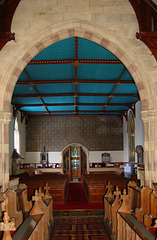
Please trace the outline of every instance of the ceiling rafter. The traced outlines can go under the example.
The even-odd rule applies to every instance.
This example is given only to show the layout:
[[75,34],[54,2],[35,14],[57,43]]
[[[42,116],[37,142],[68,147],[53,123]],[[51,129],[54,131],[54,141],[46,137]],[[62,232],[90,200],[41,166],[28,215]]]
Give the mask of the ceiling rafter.
[[103,105],[102,113],[107,106],[107,104],[110,100],[113,93],[117,86],[118,85],[122,84],[120,82],[120,81],[124,74],[126,70],[126,68],[124,68],[119,78],[115,84],[111,92],[110,91],[110,96],[108,96],[108,99],[106,101],[104,107]]
[[74,63],[83,64],[122,64],[122,62],[120,60],[116,59],[76,59],[78,60],[74,59],[63,59],[59,60],[32,60],[27,64],[30,65],[39,65],[56,64],[76,64]]
[[[40,96],[36,94],[15,94],[14,93],[13,98],[20,98],[24,97],[22,98],[36,97],[40,98],[47,97],[52,97],[69,96],[73,96],[75,97],[74,93],[52,93],[54,94],[50,93],[52,94],[40,94]],[[134,94],[124,93],[125,94],[120,93],[120,94],[113,93],[111,96],[110,93],[77,93],[77,96],[100,96],[98,97],[102,96],[117,97],[135,97],[139,99],[139,95],[138,93]]]
[[[77,114],[77,77],[78,63],[77,61],[78,57],[78,37],[75,37],[75,60],[74,64],[75,68],[75,82],[74,80],[75,88],[75,96],[74,94],[75,99],[75,103],[74,108],[75,106],[74,114]],[[76,65],[75,63],[76,61]]]
[[[35,107],[39,107],[43,106],[43,104],[16,104],[16,108],[19,109],[23,107],[29,107],[33,106]],[[104,103],[77,103],[77,106],[104,106]],[[131,102],[130,104],[126,103],[108,103],[107,106],[125,106],[129,108],[133,107],[132,106]],[[45,104],[45,106],[48,106],[46,107],[51,106],[72,106],[75,104],[71,103],[62,103],[56,104],[58,103],[52,104],[47,104],[49,103]]]
[[[53,84],[70,83],[74,83],[74,79],[62,79],[58,80],[32,80],[30,84],[28,81],[17,81],[16,85],[31,85],[31,86],[39,84]],[[112,83],[117,83],[117,80],[115,79],[110,79],[112,80],[106,79],[102,80],[86,79],[77,79],[77,83],[107,83],[105,84]],[[120,80],[119,83],[124,84],[134,84],[134,81],[132,80]]]
[[[43,104],[43,108],[44,106],[46,110],[49,115],[49,112],[46,106],[45,105],[44,101],[43,100],[41,96],[40,98],[40,95],[35,85],[33,85],[33,87],[35,90],[37,94],[37,95],[40,99]],[[29,75],[27,70],[26,69],[25,67],[24,71],[30,82],[31,84],[32,82],[32,81]]]
[[[36,112],[32,111],[28,111],[24,113],[26,113],[26,115],[33,114],[48,114],[47,112],[41,111],[34,111]],[[88,111],[84,110],[78,110],[77,113],[98,113],[101,111],[97,110],[90,110],[92,111],[86,110]],[[72,110],[67,110],[65,111],[49,111],[50,114],[61,113],[74,113],[74,111]],[[106,111],[102,112],[102,114],[105,113],[114,113],[119,114],[117,113],[121,114],[125,112],[124,110],[116,110],[114,111]]]
[[[61,114],[63,115],[57,114],[52,115],[50,116],[56,117],[65,116],[72,117],[76,117],[76,115],[72,114]],[[116,116],[115,115],[121,119],[122,121],[123,119],[123,115],[119,114],[112,114],[110,113],[106,115],[104,114],[102,114],[100,115],[105,117],[106,116],[114,116],[112,115]],[[45,115],[41,114],[35,115],[36,114],[32,115],[26,115],[30,118],[43,117],[49,117],[49,115]],[[87,116],[96,117],[94,116],[98,116],[101,114],[91,114]],[[81,112],[78,116],[77,114],[78,117],[83,116],[85,116],[85,114],[81,114]]]

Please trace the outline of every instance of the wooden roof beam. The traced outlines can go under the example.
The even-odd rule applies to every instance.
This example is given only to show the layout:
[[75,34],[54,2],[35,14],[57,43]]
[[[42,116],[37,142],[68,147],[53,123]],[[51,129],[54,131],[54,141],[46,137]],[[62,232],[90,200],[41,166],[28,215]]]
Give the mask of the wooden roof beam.
[[[21,81],[17,81],[16,85],[29,85],[33,86],[37,84],[53,84],[70,83],[75,83],[74,80],[75,79],[61,79],[57,80],[32,80],[32,82],[31,83],[25,80]],[[106,79],[102,80],[86,79],[77,79],[77,83],[99,83],[97,84],[101,83],[105,84],[106,82],[106,84],[111,83],[116,84],[117,82],[116,78],[115,80],[111,79],[112,80]],[[134,80],[120,80],[119,83],[124,84],[135,84]]]
[[[58,60],[54,59],[50,60],[50,59],[48,60],[32,60],[27,64],[30,65],[39,65],[56,64],[74,64],[76,63],[76,59],[64,59]],[[122,64],[122,62],[120,60],[116,59],[77,59],[77,63],[82,64]]]
[[[35,97],[39,98],[44,97],[55,97],[66,96],[64,97],[69,96],[74,96],[74,93],[53,93],[49,94],[40,94],[40,96],[39,96],[36,94],[15,94],[14,93],[13,98],[24,98]],[[110,93],[77,93],[78,98],[80,96],[99,96],[97,97],[102,96],[110,96]],[[134,94],[124,94],[126,93],[122,94],[123,93],[119,94],[114,93],[113,92],[112,97],[135,97],[139,99],[139,95],[138,93]]]

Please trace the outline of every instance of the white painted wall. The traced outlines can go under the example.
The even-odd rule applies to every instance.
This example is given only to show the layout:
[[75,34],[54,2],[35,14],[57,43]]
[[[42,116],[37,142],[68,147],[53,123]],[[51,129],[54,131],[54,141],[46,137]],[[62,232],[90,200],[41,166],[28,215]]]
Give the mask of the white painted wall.
[[[140,111],[141,113],[141,101],[138,101],[136,104],[136,108],[135,125],[135,149],[137,145],[142,145],[144,149],[144,131],[143,120],[142,122]],[[128,162],[129,160],[129,144],[128,137],[127,126],[127,122],[125,118],[123,118],[123,144],[124,154],[123,156],[124,162]],[[137,155],[135,152],[135,162],[137,162]],[[129,116],[129,112],[128,110],[128,114]]]
[[[26,135],[25,118],[21,124],[21,119],[20,112],[18,112],[18,123],[19,127],[20,141],[20,155],[25,158],[21,160],[21,163],[25,163],[26,147]],[[11,158],[14,148],[14,122],[13,115],[12,113],[11,122],[9,124],[9,172],[11,175]],[[13,114],[13,108],[11,105],[11,110],[10,110]]]
[[[144,127],[143,122],[141,118],[141,101],[138,101],[136,104],[136,111],[135,126],[135,146],[140,145],[142,145],[144,149]],[[136,158],[134,159],[137,159],[137,155],[136,153]]]
[[[13,135],[14,128],[14,124],[13,117],[12,117],[10,122],[9,125],[9,173],[10,175],[12,170],[11,169],[11,158],[14,148],[14,133]],[[11,107],[11,110],[10,110],[12,114],[13,110],[12,105]]]
[[[88,162],[101,162],[101,154],[105,152],[108,153],[110,153],[111,161],[114,162],[123,162],[123,151],[89,151],[88,158]],[[40,152],[26,152],[26,157],[25,159],[26,163],[40,163]],[[48,153],[49,159],[49,163],[61,163],[62,161],[62,152],[50,152]]]
[[105,152],[105,153],[109,153],[110,155],[110,161],[113,162],[123,162],[123,151],[89,151],[89,163],[92,162],[101,162],[101,154]]
[[127,122],[124,116],[123,119],[123,156],[124,162],[128,162],[129,160],[129,144],[128,137],[127,126]]
[[[25,159],[26,163],[40,163],[40,153],[42,152],[26,152],[26,155]],[[49,163],[62,163],[62,152],[48,152],[48,155]]]

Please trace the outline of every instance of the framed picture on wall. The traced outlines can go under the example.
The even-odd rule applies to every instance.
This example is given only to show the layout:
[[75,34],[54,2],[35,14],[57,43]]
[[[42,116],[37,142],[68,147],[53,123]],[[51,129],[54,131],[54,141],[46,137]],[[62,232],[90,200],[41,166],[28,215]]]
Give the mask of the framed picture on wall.
[[102,163],[109,162],[110,162],[110,154],[108,153],[102,153],[101,155],[101,159]]

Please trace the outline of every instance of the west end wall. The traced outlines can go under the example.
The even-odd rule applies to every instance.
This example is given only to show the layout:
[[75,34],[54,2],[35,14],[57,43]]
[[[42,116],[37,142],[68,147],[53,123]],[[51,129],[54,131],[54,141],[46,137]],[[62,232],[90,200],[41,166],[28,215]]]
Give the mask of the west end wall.
[[[62,163],[62,152],[65,147],[71,144],[76,143],[82,145],[86,147],[88,151],[88,162],[101,162],[101,154],[105,152],[110,153],[111,158],[111,162],[128,162],[129,160],[128,134],[127,127],[127,123],[125,117],[123,121],[118,117],[111,116],[107,117],[102,116],[100,117],[96,116],[76,117],[58,117],[52,118],[47,117],[43,118],[39,117],[32,118],[25,123],[25,121],[21,122],[20,113],[18,113],[18,119],[20,134],[20,153],[24,158],[23,163],[40,163],[40,154],[43,150],[44,147],[46,147],[46,151],[48,151],[50,163]],[[140,111],[141,109],[141,103],[139,100],[136,104],[135,125],[135,147],[138,145],[142,145],[144,148],[144,143],[143,134],[144,134]],[[9,129],[10,140],[9,157],[11,163],[11,157],[14,146],[13,130],[14,128],[14,119],[12,118]],[[137,161],[137,156],[135,153],[135,161]]]

